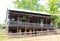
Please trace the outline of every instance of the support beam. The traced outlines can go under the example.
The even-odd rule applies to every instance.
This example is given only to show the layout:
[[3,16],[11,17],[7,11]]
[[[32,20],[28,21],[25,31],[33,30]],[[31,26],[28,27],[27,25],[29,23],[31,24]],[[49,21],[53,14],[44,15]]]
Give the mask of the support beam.
[[8,17],[9,16],[9,12],[7,8],[6,19],[6,25],[7,35],[9,31],[9,21],[10,21]]
[[53,25],[52,20],[50,24]]
[[41,19],[41,25],[43,28],[43,19]]
[[20,27],[19,32],[21,35],[21,29]]
[[18,32],[18,26],[17,28],[17,34]]
[[47,17],[46,19],[46,29],[47,27]]
[[35,35],[35,28],[33,28],[33,35]]
[[30,35],[32,35],[32,31],[33,30],[29,29]]
[[27,33],[27,28],[25,26],[25,36]]
[[17,25],[18,23],[17,28],[17,34],[18,32],[19,23],[18,25],[19,21],[17,18]]
[[37,30],[37,35],[39,35],[38,28]]
[[49,29],[47,29],[47,35],[49,35]]
[[17,18],[17,25],[18,23],[17,28],[17,32],[18,34],[19,23],[19,15]]

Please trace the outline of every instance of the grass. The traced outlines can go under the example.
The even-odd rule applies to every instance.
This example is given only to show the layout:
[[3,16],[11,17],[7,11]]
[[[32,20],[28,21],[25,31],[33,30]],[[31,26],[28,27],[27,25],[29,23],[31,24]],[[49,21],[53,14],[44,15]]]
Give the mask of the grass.
[[8,38],[5,37],[5,33],[1,31],[4,29],[0,29],[0,40],[4,40]]
[[4,40],[5,38],[3,33],[1,31],[0,33],[0,40]]

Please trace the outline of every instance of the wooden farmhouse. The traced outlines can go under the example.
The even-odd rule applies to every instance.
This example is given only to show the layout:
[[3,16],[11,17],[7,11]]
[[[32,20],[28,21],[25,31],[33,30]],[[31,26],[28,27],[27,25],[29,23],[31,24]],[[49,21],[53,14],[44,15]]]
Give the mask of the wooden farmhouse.
[[[24,34],[22,35],[27,34],[37,34],[37,32],[42,31],[52,30],[55,29],[54,24],[52,22],[53,19],[52,19],[50,14],[43,12],[32,11],[28,10],[18,9],[9,9],[7,10],[6,19],[6,26],[8,33],[20,33],[21,35]],[[32,33],[29,33],[30,32]],[[33,33],[34,32],[36,33]]]

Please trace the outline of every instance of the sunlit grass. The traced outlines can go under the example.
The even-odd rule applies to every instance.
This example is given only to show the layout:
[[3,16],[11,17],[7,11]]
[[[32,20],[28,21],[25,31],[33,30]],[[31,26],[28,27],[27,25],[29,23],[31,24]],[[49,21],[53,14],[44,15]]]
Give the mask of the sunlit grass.
[[0,40],[5,40],[8,39],[3,36],[0,36]]
[[0,29],[0,40],[6,40],[7,39],[4,32],[1,31],[4,29]]

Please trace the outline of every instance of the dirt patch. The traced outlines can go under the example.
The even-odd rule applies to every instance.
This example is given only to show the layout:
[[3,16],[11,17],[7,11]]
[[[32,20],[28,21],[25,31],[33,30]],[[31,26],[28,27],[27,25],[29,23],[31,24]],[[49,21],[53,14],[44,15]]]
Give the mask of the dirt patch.
[[4,41],[60,41],[60,35],[49,35],[45,36],[40,36],[32,37],[20,38],[12,38],[5,40],[1,40]]

